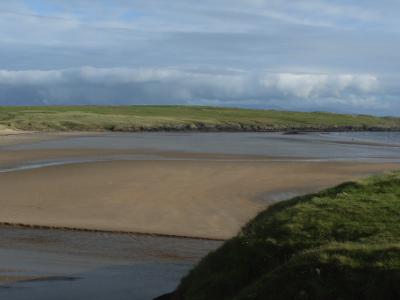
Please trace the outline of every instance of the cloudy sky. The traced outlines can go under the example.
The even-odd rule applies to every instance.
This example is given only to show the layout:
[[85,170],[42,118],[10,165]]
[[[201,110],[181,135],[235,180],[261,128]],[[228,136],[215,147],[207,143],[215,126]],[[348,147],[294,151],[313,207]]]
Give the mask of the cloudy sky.
[[370,113],[382,115],[400,115],[400,88],[397,84],[400,78],[400,0],[295,0],[84,0],[14,0],[0,2],[0,104],[184,104],[217,105],[276,109]]

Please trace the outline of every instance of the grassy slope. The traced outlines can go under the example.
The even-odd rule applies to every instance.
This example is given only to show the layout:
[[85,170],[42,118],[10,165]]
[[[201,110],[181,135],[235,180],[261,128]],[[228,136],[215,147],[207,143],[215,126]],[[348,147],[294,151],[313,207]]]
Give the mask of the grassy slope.
[[400,172],[369,178],[359,182],[346,183],[319,193],[296,198],[276,204],[260,214],[246,226],[238,236],[226,242],[221,248],[210,254],[198,264],[183,281],[172,299],[199,300],[211,300],[290,299],[400,299]]
[[294,130],[344,130],[355,129],[359,130],[376,129],[400,129],[400,118],[383,118],[361,115],[346,115],[327,113],[311,113],[223,108],[184,106],[70,106],[64,107],[60,106],[42,107],[0,107],[0,125],[15,129],[28,130],[55,130],[62,131],[73,130],[102,131],[106,130],[123,131],[158,130],[228,130],[237,131]]

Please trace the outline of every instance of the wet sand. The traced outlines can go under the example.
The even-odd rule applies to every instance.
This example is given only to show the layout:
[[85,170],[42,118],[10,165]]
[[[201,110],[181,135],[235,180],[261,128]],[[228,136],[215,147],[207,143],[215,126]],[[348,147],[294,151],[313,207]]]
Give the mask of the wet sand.
[[281,200],[286,196],[311,192],[368,174],[399,168],[400,164],[390,163],[307,162],[229,161],[147,161],[115,161],[64,165],[0,174],[1,206],[0,219],[3,223],[132,232],[221,239],[225,239],[234,235],[251,218],[274,201]]

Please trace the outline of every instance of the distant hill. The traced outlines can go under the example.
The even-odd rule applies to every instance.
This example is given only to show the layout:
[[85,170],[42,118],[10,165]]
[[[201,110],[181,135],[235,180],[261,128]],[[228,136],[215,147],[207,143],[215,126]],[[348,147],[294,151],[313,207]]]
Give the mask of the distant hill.
[[298,112],[211,107],[189,106],[28,106],[0,106],[0,127],[7,127],[13,129],[41,131],[121,131],[125,132],[142,131],[294,131],[339,131],[362,130],[400,130],[400,118],[388,117],[379,117],[364,115],[353,115],[322,112]]
[[159,299],[182,300],[273,300],[312,299],[317,300],[386,299],[400,299],[400,172],[373,177],[357,182],[350,182],[315,194],[299,197],[273,205],[253,219],[238,235],[210,254],[199,263],[182,282],[176,292]]

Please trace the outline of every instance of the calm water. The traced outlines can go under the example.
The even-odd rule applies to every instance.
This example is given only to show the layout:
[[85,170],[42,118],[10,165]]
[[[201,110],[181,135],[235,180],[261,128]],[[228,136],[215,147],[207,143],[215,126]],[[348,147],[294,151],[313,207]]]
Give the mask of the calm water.
[[222,242],[214,241],[119,234],[82,232],[36,229],[0,228],[0,275],[35,276],[36,280],[0,286],[0,299],[14,300],[37,299],[43,300],[66,299],[114,299],[121,300],[128,299],[145,300],[173,290],[179,281],[196,262],[210,251],[218,247]]
[[[173,151],[191,153],[204,153],[250,155],[260,155],[289,158],[340,159],[352,160],[357,159],[388,158],[400,158],[400,132],[355,132],[353,133],[331,133],[327,134],[317,133],[286,135],[279,133],[129,133],[123,134],[117,133],[88,136],[63,138],[59,139],[9,147],[2,147],[6,150],[31,149],[103,149]],[[150,156],[136,156],[131,159],[155,159]]]

